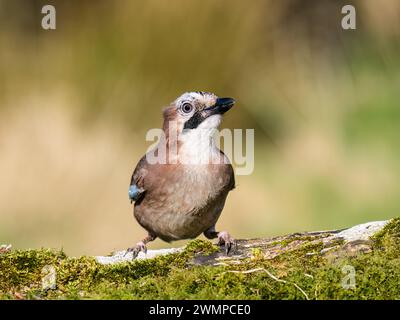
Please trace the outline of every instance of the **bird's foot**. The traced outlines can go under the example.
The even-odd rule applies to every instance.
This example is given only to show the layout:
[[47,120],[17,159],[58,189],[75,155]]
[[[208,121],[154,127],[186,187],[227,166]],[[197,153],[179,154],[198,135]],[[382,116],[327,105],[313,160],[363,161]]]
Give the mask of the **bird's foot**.
[[227,231],[222,231],[217,234],[218,239],[218,245],[220,246],[224,245],[226,255],[228,255],[232,248],[233,245],[236,249],[237,244],[235,239],[233,239]]
[[142,241],[141,241],[137,243],[136,246],[128,248],[126,251],[125,255],[131,252],[132,254],[132,259],[135,259],[141,251],[142,252],[147,253],[147,249],[146,244]]

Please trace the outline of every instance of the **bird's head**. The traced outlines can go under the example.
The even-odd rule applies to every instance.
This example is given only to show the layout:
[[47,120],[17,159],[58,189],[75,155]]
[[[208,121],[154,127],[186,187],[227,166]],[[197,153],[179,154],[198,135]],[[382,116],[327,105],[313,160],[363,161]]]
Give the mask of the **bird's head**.
[[235,100],[231,98],[218,98],[215,94],[206,92],[196,91],[198,92],[189,92],[185,93],[179,97],[168,107],[164,110],[164,131],[169,127],[168,123],[173,121],[179,134],[186,129],[196,130],[197,129],[217,129],[222,119],[222,115],[230,109],[234,105]]

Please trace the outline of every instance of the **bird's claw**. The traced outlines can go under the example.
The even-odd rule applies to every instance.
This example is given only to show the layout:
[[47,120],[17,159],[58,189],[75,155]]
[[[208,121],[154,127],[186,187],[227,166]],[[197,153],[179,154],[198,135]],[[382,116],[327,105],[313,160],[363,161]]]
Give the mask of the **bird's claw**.
[[128,253],[132,253],[132,259],[135,259],[141,251],[142,252],[147,253],[147,248],[144,242],[142,241],[141,241],[137,243],[135,247],[131,247],[126,250],[125,257]]
[[224,245],[226,255],[228,255],[232,248],[233,246],[236,250],[237,245],[236,240],[232,238],[228,232],[224,231],[220,232],[219,231],[217,238],[218,236],[218,245],[220,246]]

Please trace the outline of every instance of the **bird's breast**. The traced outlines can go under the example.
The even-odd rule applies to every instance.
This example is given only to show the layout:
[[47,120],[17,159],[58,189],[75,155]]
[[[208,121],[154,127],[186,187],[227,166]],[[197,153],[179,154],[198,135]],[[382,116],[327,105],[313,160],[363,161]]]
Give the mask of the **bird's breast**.
[[161,238],[165,240],[170,240],[192,238],[197,236],[215,223],[219,216],[223,208],[229,189],[227,189],[227,175],[225,165],[194,165],[170,164],[156,170],[152,170],[153,177],[151,182],[146,189],[147,194],[141,202],[135,206],[135,216],[141,225],[148,230],[153,232]]

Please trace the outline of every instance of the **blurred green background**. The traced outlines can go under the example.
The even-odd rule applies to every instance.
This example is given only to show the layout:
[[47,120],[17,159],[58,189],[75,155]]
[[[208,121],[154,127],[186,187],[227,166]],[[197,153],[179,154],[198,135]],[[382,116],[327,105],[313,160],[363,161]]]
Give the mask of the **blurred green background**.
[[[334,0],[228,1],[223,0],[69,1],[30,1],[0,0],[0,243],[11,243],[15,248],[61,247],[69,254],[102,254],[133,245],[145,234],[133,218],[127,192],[131,173],[138,160],[151,143],[144,141],[148,129],[161,126],[161,110],[183,92],[201,90],[236,98],[237,105],[224,119],[223,128],[255,128],[255,170],[251,176],[237,176],[237,187],[230,195],[217,228],[229,230],[236,238],[268,236],[297,231],[340,228],[359,223],[398,216],[400,208],[400,58],[400,0],[364,0],[347,2]],[[41,7],[52,3],[57,9],[57,30],[48,32],[41,28]],[[341,29],[341,6],[351,3],[357,9],[357,30]],[[170,246],[157,240],[150,248]]]

